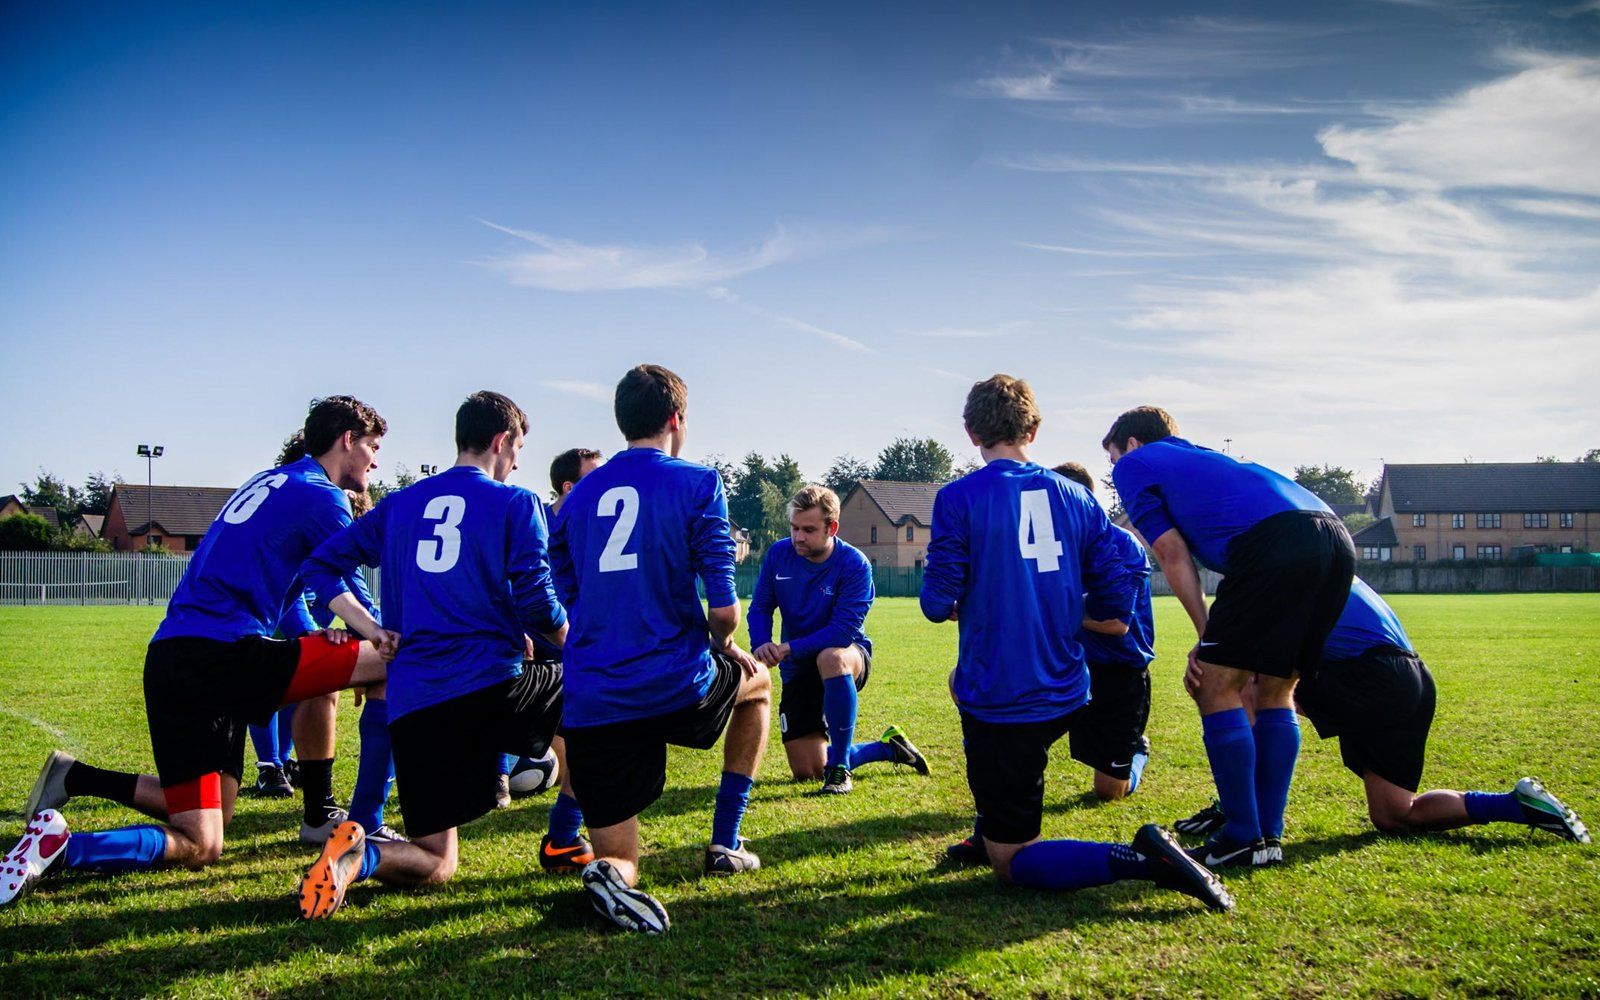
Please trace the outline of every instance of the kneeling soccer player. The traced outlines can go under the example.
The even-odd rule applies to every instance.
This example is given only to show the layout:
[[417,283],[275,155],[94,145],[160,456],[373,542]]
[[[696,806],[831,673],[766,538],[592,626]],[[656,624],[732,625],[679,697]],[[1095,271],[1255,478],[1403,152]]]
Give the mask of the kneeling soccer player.
[[564,638],[567,618],[551,584],[543,506],[531,492],[505,483],[516,464],[529,423],[522,409],[502,394],[480,391],[467,398],[456,413],[457,464],[385,497],[371,513],[322,545],[305,563],[304,576],[317,595],[363,635],[380,628],[345,588],[344,577],[360,564],[381,566],[381,601],[387,626],[406,638],[388,673],[389,729],[405,825],[412,842],[373,842],[357,821],[336,826],[319,858],[300,883],[300,912],[305,919],[326,918],[339,908],[351,883],[369,877],[406,887],[445,883],[457,869],[457,828],[495,808],[499,758],[506,752],[539,756],[546,750],[561,719],[561,668],[554,664],[524,664],[528,633],[543,634],[558,646]]
[[[772,544],[763,560],[748,615],[753,656],[770,667],[778,667],[783,682],[779,706],[780,730],[791,771],[795,779],[823,779],[822,793],[839,794],[851,792],[853,768],[880,760],[906,765],[926,776],[928,768],[924,757],[897,726],[890,726],[881,740],[854,743],[859,690],[865,686],[871,670],[872,645],[863,628],[875,595],[870,562],[857,549],[838,538],[840,500],[830,488],[808,484],[788,503],[791,535]],[[782,614],[782,642],[772,642],[774,608]]]
[[[1360,578],[1354,581],[1345,609],[1327,640],[1317,671],[1301,679],[1296,695],[1297,707],[1311,722],[1321,738],[1338,740],[1344,765],[1364,781],[1370,820],[1383,833],[1401,834],[1499,822],[1528,825],[1583,844],[1591,839],[1581,819],[1533,777],[1523,777],[1509,793],[1433,790],[1419,795],[1427,739],[1435,709],[1435,685],[1430,671],[1419,658],[1393,610]],[[1175,824],[1181,832],[1204,836],[1225,825],[1226,815],[1215,805]]]
[[[144,690],[156,776],[114,772],[87,765],[58,750],[50,755],[27,802],[28,834],[0,863],[0,906],[19,898],[44,874],[61,868],[113,872],[180,866],[199,869],[218,860],[240,783],[247,723],[265,723],[280,707],[349,687],[381,682],[399,637],[379,629],[369,633],[376,645],[354,642],[343,632],[316,633],[296,640],[269,639],[290,602],[300,599],[299,566],[316,546],[352,520],[346,490],[364,490],[386,425],[376,411],[350,396],[315,400],[304,424],[308,456],[250,478],[226,503],[189,562],[145,657]],[[58,808],[75,795],[109,798],[165,823],[70,835]]]
[[[767,740],[771,684],[768,669],[732,643],[740,613],[734,587],[734,547],[722,483],[716,471],[678,458],[685,440],[687,390],[681,378],[661,366],[641,365],[626,373],[614,394],[617,423],[629,446],[575,485],[552,526],[551,551],[558,587],[572,614],[570,639],[565,648],[566,700],[563,724],[571,783],[588,822],[596,859],[583,869],[583,883],[597,912],[625,929],[662,934],[670,925],[662,903],[638,888],[639,814],[664,791],[668,744],[710,750],[726,728],[722,772],[704,868],[707,874],[734,874],[758,869],[760,861],[740,837],[740,825]],[[696,577],[706,588],[709,617],[697,592]]]
[[950,682],[962,723],[969,783],[981,821],[980,838],[995,874],[1007,884],[1049,889],[1075,889],[1139,878],[1192,896],[1217,910],[1234,904],[1221,882],[1152,823],[1140,828],[1131,845],[1039,839],[1049,747],[1081,722],[1090,686],[1083,650],[1075,637],[1086,616],[1100,622],[1128,617],[1142,575],[1115,543],[1114,529],[1103,510],[1082,488],[1028,460],[1028,447],[1037,434],[1041,416],[1027,382],[997,374],[969,391],[963,415],[967,432],[986,465],[938,490],[920,605],[928,620],[959,622],[959,657]]

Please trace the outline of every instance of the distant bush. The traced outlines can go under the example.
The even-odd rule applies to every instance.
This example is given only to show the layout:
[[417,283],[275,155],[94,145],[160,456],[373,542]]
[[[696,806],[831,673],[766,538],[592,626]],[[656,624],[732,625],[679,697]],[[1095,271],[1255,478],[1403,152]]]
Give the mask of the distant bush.
[[53,532],[48,522],[40,516],[26,513],[17,513],[0,520],[0,551],[45,551],[51,548]]

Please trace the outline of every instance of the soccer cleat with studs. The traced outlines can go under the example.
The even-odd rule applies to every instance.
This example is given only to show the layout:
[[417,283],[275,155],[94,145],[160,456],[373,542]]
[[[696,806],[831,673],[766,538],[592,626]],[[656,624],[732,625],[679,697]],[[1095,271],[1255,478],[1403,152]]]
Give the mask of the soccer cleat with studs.
[[76,761],[72,755],[60,750],[52,750],[37,777],[23,811],[23,816],[30,818],[45,810],[59,810],[70,798],[65,788],[66,775]]
[[833,765],[825,769],[824,782],[819,792],[825,795],[848,794],[853,790],[853,782],[850,769],[843,765]]
[[258,764],[258,778],[253,790],[258,796],[270,798],[291,798],[294,794],[294,789],[283,769],[277,764]]
[[592,845],[581,836],[573,844],[561,845],[555,844],[548,833],[541,839],[540,858],[541,868],[548,873],[563,874],[580,872],[586,865],[595,860]]
[[1247,844],[1234,844],[1226,841],[1219,835],[1213,837],[1201,846],[1188,851],[1189,855],[1198,863],[1208,869],[1223,867],[1258,867],[1270,864],[1268,846],[1263,838]]
[[70,834],[64,818],[55,809],[46,809],[32,816],[21,839],[0,861],[0,908],[13,903],[24,897],[43,879],[58,869],[65,856]]
[[298,893],[301,918],[307,920],[326,919],[339,909],[345,898],[346,891],[359,871],[364,857],[366,837],[360,824],[347,820],[338,824],[327,838],[321,855],[301,880]]
[[945,851],[946,858],[953,864],[970,865],[989,865],[989,860],[986,849],[980,840],[970,835],[962,840],[948,846]]
[[929,775],[929,768],[926,758],[910,740],[898,725],[891,725],[885,729],[880,741],[889,744],[893,753],[893,763],[911,767],[919,774],[925,776]]
[[1144,824],[1136,834],[1131,845],[1132,849],[1150,865],[1152,881],[1159,887],[1174,890],[1200,900],[1213,910],[1226,911],[1234,907],[1234,899],[1216,875],[1182,848],[1170,834],[1154,824]]
[[1555,834],[1565,839],[1585,844],[1591,843],[1591,839],[1585,825],[1573,810],[1545,788],[1540,781],[1532,777],[1524,777],[1515,784],[1513,793],[1522,810],[1525,820],[1529,825]]
[[299,840],[303,843],[314,846],[323,844],[339,825],[348,821],[349,817],[347,810],[335,806],[327,809],[322,824],[312,825],[303,819],[299,831]]
[[740,845],[734,849],[715,844],[709,844],[704,859],[704,870],[707,875],[729,875],[758,870],[761,865],[760,858],[749,849],[749,842],[741,839]]
[[622,877],[609,862],[599,858],[585,866],[581,876],[584,888],[596,912],[625,930],[653,934],[665,933],[670,927],[670,921],[664,907],[648,893],[627,884]]

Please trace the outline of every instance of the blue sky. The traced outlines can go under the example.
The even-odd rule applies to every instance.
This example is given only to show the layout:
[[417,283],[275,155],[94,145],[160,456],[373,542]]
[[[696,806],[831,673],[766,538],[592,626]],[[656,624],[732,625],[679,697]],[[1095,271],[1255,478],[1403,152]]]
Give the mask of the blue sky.
[[1029,378],[1047,411],[1037,457],[1099,462],[1098,439],[1118,411],[1143,402],[1168,406],[1190,436],[1281,467],[1333,461],[1372,474],[1385,461],[1523,460],[1600,445],[1600,3],[1357,2],[1322,4],[571,5],[481,4],[7,5],[0,22],[0,389],[11,429],[0,440],[0,493],[44,466],[74,481],[97,469],[143,479],[136,443],[163,442],[158,481],[229,486],[266,464],[314,395],[350,391],[376,404],[391,422],[382,463],[450,462],[452,410],[465,393],[487,386],[515,396],[535,420],[522,483],[539,487],[547,457],[572,444],[617,447],[609,387],[637,361],[667,363],[691,383],[689,455],[790,452],[815,477],[842,451],[868,458],[896,434],[933,435],[967,456],[958,416],[969,383],[998,370]]

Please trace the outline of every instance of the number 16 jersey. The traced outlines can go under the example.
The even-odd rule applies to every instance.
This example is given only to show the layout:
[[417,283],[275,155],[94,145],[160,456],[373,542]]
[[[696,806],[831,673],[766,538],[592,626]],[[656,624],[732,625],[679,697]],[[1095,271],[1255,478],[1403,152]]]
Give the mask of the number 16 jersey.
[[587,727],[658,716],[695,704],[708,693],[714,676],[706,617],[695,582],[703,583],[710,608],[735,605],[733,544],[723,484],[714,470],[672,457],[655,448],[631,448],[617,454],[581,480],[568,495],[552,527],[551,551],[559,595],[574,610],[564,654],[564,726]]
[[1147,571],[1142,550],[1130,553],[1117,543],[1116,530],[1096,501],[1083,488],[1035,464],[1002,459],[942,487],[936,494],[920,604],[932,621],[945,621],[953,607],[959,612],[959,654],[952,687],[959,708],[986,722],[1019,723],[1055,719],[1084,705],[1090,696],[1084,650],[1076,637],[1085,614],[1097,620],[1128,617]]

